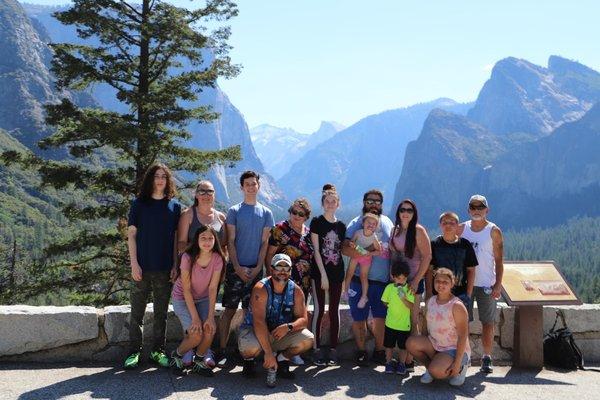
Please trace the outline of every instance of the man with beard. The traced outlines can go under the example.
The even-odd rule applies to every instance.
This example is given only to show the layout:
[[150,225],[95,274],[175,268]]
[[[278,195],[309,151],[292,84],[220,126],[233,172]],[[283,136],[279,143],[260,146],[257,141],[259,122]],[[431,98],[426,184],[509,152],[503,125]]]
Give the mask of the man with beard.
[[503,273],[503,238],[501,230],[493,223],[487,220],[487,215],[489,211],[488,201],[484,196],[476,194],[469,199],[468,213],[472,219],[460,225],[458,235],[470,241],[474,249],[479,263],[475,276],[473,292],[473,300],[477,302],[479,319],[482,324],[482,340],[483,354],[481,362],[481,371],[485,373],[492,373],[492,361],[491,356],[494,333],[494,326],[497,316],[497,301],[500,297]]
[[375,348],[372,358],[375,362],[381,365],[385,364],[384,334],[385,330],[385,319],[387,310],[381,299],[384,289],[389,281],[390,263],[388,245],[393,226],[393,222],[386,216],[382,214],[383,195],[381,191],[373,189],[365,193],[363,197],[363,207],[361,215],[354,218],[348,225],[346,232],[346,238],[343,244],[342,254],[351,258],[357,258],[364,255],[355,249],[351,239],[356,231],[362,228],[362,219],[364,214],[369,213],[380,215],[380,222],[376,232],[376,236],[380,242],[381,251],[370,251],[373,249],[367,249],[372,257],[372,261],[368,276],[369,286],[367,295],[368,301],[364,308],[358,308],[358,302],[362,295],[362,292],[358,268],[356,271],[347,290],[349,304],[353,321],[352,328],[357,348],[356,361],[359,366],[368,366],[368,361],[365,344],[367,332],[367,321],[370,311],[373,319],[373,333],[375,340]]
[[247,377],[254,377],[254,358],[259,356],[264,350],[264,359],[263,366],[267,371],[267,386],[275,387],[277,377],[292,379],[296,376],[289,370],[290,358],[302,353],[311,348],[314,338],[313,334],[307,329],[308,318],[302,289],[290,279],[292,262],[288,255],[280,253],[275,255],[271,262],[271,276],[260,280],[253,288],[249,307],[239,333],[238,342],[240,353],[244,359],[243,374]]

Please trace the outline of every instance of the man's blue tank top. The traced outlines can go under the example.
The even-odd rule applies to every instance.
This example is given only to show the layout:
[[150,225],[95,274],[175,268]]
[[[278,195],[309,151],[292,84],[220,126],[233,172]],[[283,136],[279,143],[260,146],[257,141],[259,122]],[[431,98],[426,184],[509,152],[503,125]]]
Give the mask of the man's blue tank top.
[[[270,331],[283,324],[293,322],[294,298],[294,291],[295,285],[292,280],[288,280],[286,287],[281,295],[274,293],[270,277],[268,277],[261,280],[267,291],[268,295],[266,311],[266,320],[269,331]],[[246,313],[246,314],[243,326],[253,326],[253,319],[251,306]]]

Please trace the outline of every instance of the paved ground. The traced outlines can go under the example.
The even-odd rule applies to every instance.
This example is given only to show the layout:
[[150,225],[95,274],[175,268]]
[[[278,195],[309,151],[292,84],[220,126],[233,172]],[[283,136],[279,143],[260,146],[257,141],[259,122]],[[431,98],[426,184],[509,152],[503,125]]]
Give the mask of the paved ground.
[[465,398],[522,400],[526,399],[597,400],[600,396],[600,373],[592,371],[560,372],[547,370],[535,371],[519,370],[508,367],[496,367],[494,373],[488,376],[480,375],[477,367],[471,367],[465,385],[458,389],[451,387],[445,382],[437,382],[426,386],[419,383],[419,375],[425,370],[418,366],[416,373],[407,378],[385,375],[382,367],[357,369],[348,364],[336,368],[298,367],[296,381],[280,381],[276,390],[265,387],[263,370],[256,380],[248,380],[243,378],[239,367],[229,372],[220,370],[213,378],[194,376],[177,376],[170,371],[142,367],[136,371],[124,371],[113,366],[83,365],[72,366],[28,364],[0,364],[0,399],[164,399],[205,399],[213,397],[223,399],[255,399],[265,397],[276,399],[301,399],[319,397],[327,399],[340,398],[441,399],[460,399]]

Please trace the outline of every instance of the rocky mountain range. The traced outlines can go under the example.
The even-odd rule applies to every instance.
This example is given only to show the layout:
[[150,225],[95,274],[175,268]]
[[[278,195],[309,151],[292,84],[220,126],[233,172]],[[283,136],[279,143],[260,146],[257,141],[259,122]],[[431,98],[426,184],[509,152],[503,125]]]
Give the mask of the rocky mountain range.
[[328,139],[344,128],[344,126],[335,122],[323,121],[317,131],[311,134],[297,132],[290,128],[281,128],[266,124],[259,125],[250,130],[252,141],[257,154],[263,163],[267,171],[277,180],[287,173],[293,164],[307,152]]
[[576,62],[552,55],[547,69],[522,60],[510,58],[499,61],[494,68],[490,79],[484,86],[475,104],[466,117],[438,110],[431,111],[418,138],[408,145],[401,175],[396,186],[394,206],[403,198],[414,198],[421,210],[421,220],[429,226],[437,227],[437,216],[444,210],[456,210],[466,218],[466,204],[471,194],[480,193],[488,195],[494,219],[506,228],[555,225],[575,216],[595,216],[600,214],[600,207],[596,206],[600,193],[600,160],[597,155],[600,145],[599,108],[593,105],[600,97],[600,74]]

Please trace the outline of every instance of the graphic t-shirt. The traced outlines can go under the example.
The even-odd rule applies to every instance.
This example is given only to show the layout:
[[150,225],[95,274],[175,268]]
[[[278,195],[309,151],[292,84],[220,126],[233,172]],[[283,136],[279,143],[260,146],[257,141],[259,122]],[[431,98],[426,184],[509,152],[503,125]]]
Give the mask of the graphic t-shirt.
[[262,241],[262,233],[264,228],[270,228],[274,226],[273,214],[269,208],[259,203],[252,205],[242,202],[231,207],[228,211],[226,219],[227,224],[235,226],[235,244],[238,262],[242,266],[254,266],[258,264],[258,258]]
[[[455,274],[457,282],[451,292],[456,296],[466,293],[467,285],[467,267],[476,267],[478,263],[474,250],[471,244],[467,239],[461,238],[457,241],[453,243],[449,243],[444,240],[442,236],[439,236],[431,241],[432,253],[432,257],[431,264],[434,270],[443,267],[452,270]],[[434,295],[436,293],[434,288]]]
[[387,304],[387,313],[385,321],[386,326],[392,329],[403,331],[410,331],[411,327],[411,310],[401,301],[401,296],[404,296],[410,303],[414,303],[414,296],[409,289],[409,285],[397,286],[393,283],[389,283],[382,294],[381,301]]
[[[319,246],[319,250],[329,282],[334,283],[341,283],[344,279],[344,264],[341,253],[342,243],[346,235],[346,227],[344,223],[339,220],[333,223],[329,222],[322,214],[318,217],[313,218],[310,224],[310,233],[314,233],[318,235]],[[320,271],[315,262],[311,270],[311,277],[316,280],[320,280]]]
[[[208,290],[211,279],[214,274],[220,274],[223,267],[223,261],[218,253],[213,252],[211,259],[207,266],[202,266],[197,262],[192,266],[191,257],[186,253],[182,254],[180,268],[183,271],[191,271],[191,291],[194,300],[199,300],[208,297]],[[184,300],[182,279],[181,275],[174,284],[172,292],[172,298],[176,300]]]
[[151,198],[147,200],[136,199],[132,202],[128,217],[128,226],[133,226],[137,228],[136,238],[137,260],[143,271],[169,271],[174,265],[174,240],[181,212],[181,205],[175,199],[165,199],[157,200]]
[[[276,224],[272,229],[269,241],[269,245],[278,247],[276,253],[283,253],[289,256],[293,264],[292,269],[291,279],[302,288],[305,293],[308,293],[310,286],[310,267],[312,263],[313,248],[310,239],[310,234],[308,228],[303,225],[301,234],[294,230],[290,225],[289,221],[285,220]],[[309,265],[309,270],[305,272],[302,267],[298,262],[304,260]]]

